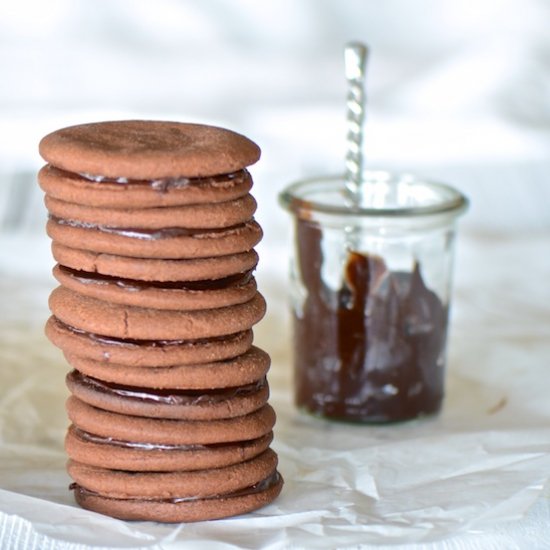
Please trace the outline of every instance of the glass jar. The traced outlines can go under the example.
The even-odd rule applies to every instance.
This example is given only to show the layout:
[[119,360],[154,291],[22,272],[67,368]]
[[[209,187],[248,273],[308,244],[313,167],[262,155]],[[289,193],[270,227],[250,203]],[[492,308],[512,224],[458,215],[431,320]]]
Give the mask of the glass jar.
[[395,174],[385,171],[367,171],[359,194],[352,202],[343,177],[325,177],[301,181],[289,186],[280,196],[281,203],[293,216],[295,224],[295,245],[291,260],[291,298],[293,318],[295,399],[298,408],[327,418],[364,422],[386,422],[406,420],[439,412],[443,398],[447,331],[457,216],[467,208],[467,199],[457,190],[442,184],[423,180],[407,174]]

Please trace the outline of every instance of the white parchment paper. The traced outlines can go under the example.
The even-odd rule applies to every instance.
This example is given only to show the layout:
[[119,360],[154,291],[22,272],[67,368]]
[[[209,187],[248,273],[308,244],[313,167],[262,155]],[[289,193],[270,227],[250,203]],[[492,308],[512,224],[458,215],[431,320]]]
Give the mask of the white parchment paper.
[[[271,401],[278,414],[274,447],[280,458],[280,469],[286,482],[278,501],[250,515],[220,521],[181,525],[124,522],[82,510],[74,504],[64,466],[66,458],[61,444],[66,427],[64,378],[67,368],[59,351],[48,343],[41,328],[47,316],[46,300],[53,281],[21,269],[16,275],[1,265],[0,286],[3,313],[0,323],[0,548],[174,548],[178,547],[225,548],[345,548],[384,544],[435,543],[489,530],[501,522],[521,519],[535,502],[548,501],[547,485],[550,473],[550,411],[548,363],[550,356],[550,318],[548,314],[550,285],[524,285],[525,263],[536,262],[538,281],[550,281],[550,261],[538,252],[549,236],[508,239],[469,238],[463,243],[458,263],[446,403],[439,417],[388,426],[365,426],[326,422],[297,412],[293,406],[284,282],[267,261],[266,271],[259,273],[259,282],[270,303],[270,313],[257,329],[256,342],[270,352],[274,362],[270,373]],[[536,535],[541,545],[550,532],[542,525]],[[522,256],[521,264],[509,259]]]

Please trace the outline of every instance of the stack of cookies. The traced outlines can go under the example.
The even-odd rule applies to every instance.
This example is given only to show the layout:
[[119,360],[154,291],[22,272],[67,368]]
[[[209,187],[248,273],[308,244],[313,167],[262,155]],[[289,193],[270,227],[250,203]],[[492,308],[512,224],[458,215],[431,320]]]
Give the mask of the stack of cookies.
[[85,508],[123,519],[183,522],[226,517],[254,510],[272,501],[281,491],[282,480],[277,470],[277,456],[270,448],[275,415],[268,401],[269,355],[253,345],[252,328],[265,314],[265,303],[252,276],[259,257],[254,250],[263,233],[253,218],[257,203],[249,192],[253,183],[246,167],[257,161],[261,150],[244,136],[214,126],[148,121],[119,121],[74,126],[51,133],[40,142],[40,153],[48,163],[38,174],[49,214],[47,228],[56,262],[54,274],[60,284],[49,297],[52,314],[45,329],[49,339],[62,350],[73,370],[67,375],[69,428],[66,439],[69,472],[77,502]]

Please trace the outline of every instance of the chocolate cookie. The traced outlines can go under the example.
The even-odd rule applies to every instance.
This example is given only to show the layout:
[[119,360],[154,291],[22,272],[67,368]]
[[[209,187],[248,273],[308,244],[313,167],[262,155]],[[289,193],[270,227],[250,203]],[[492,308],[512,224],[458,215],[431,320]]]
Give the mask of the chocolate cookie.
[[209,229],[191,229],[176,227],[154,230],[139,228],[120,228],[83,223],[76,221],[50,217],[47,223],[46,230],[51,239],[67,247],[74,248],[85,246],[85,250],[94,252],[141,258],[162,259],[183,259],[210,258],[243,253],[252,249],[262,239],[262,231],[259,225],[253,220],[227,228]]
[[82,373],[106,382],[132,386],[167,389],[203,390],[249,385],[262,378],[267,374],[270,364],[270,356],[257,347],[252,346],[243,353],[234,357],[218,360],[214,362],[207,362],[192,364],[177,364],[164,367],[132,364],[128,366],[104,360],[94,360],[82,356],[79,349],[71,352],[66,350],[65,355],[69,364]]
[[[171,369],[173,365],[186,365],[205,364],[239,356],[248,352],[252,344],[253,337],[251,329],[222,337],[193,340],[127,340],[90,333],[68,326],[52,316],[47,322],[45,331],[48,338],[68,356],[78,355],[79,359],[86,359],[102,364],[104,369],[123,367],[166,367]],[[166,371],[166,376],[171,380],[178,380],[179,374]]]
[[39,171],[38,180],[41,187],[50,197],[76,204],[95,207],[116,208],[148,208],[181,206],[201,204],[212,204],[234,200],[246,195],[252,187],[252,179],[248,170],[240,170],[236,172],[203,178],[175,178],[148,180],[128,180],[128,178],[108,178],[68,172],[48,164]]
[[272,441],[274,433],[270,432],[255,439],[221,444],[203,445],[173,445],[129,442],[108,437],[99,436],[82,431],[74,426],[70,426],[65,439],[65,448],[69,456],[76,461],[101,468],[129,471],[158,472],[169,472],[177,470],[189,471],[223,467],[253,458],[267,449]]
[[242,416],[223,419],[201,420],[185,420],[163,419],[125,415],[97,408],[87,404],[74,396],[67,399],[67,410],[69,418],[76,427],[86,432],[105,437],[142,444],[191,445],[203,445],[238,442],[258,438],[270,432],[275,424],[275,412],[268,403],[254,412]]
[[161,121],[127,120],[84,124],[64,128],[50,133],[40,141],[39,150],[42,157],[53,166],[74,173],[84,173],[98,176],[144,180],[153,180],[161,178],[195,178],[230,173],[255,163],[260,158],[260,150],[257,145],[244,136],[229,130],[208,125]]
[[109,498],[84,489],[78,485],[73,486],[76,500],[82,507],[118,518],[128,520],[151,520],[167,522],[191,522],[218,519],[247,513],[267,505],[277,497],[282,489],[283,479],[276,470],[272,475],[251,487],[230,493],[220,494],[213,497],[203,498],[141,499],[119,499]]
[[161,418],[187,420],[207,420],[229,418],[246,415],[257,410],[266,404],[269,393],[267,381],[263,378],[249,384],[221,388],[197,390],[181,389],[164,389],[132,386],[103,381],[83,374],[73,369],[66,377],[67,386],[73,395],[88,404],[101,409],[132,416],[146,416],[152,418]]
[[82,295],[117,304],[159,309],[188,310],[212,309],[244,303],[252,299],[256,293],[257,287],[251,271],[213,280],[200,281],[146,282],[71,269],[65,266],[57,265],[52,272],[61,285]]
[[77,220],[85,226],[92,225],[112,227],[154,229],[170,228],[177,221],[178,226],[190,229],[202,229],[206,227],[216,229],[230,227],[244,223],[252,218],[256,210],[256,202],[252,195],[248,194],[231,201],[216,203],[203,203],[183,206],[143,208],[104,208],[92,206],[86,206],[57,199],[48,195],[44,198],[49,214],[56,218],[67,220]]
[[136,498],[168,499],[175,498],[188,499],[213,497],[253,486],[273,474],[277,466],[277,455],[270,449],[248,460],[227,466],[200,470],[179,470],[164,472],[132,472],[102,468],[92,466],[72,460],[68,462],[67,469],[69,474],[79,486],[107,497],[123,499]]
[[256,268],[258,260],[257,253],[253,250],[237,254],[233,254],[209,258],[204,258],[177,260],[126,257],[118,255],[93,252],[76,248],[71,248],[54,241],[52,245],[52,251],[54,258],[60,264],[77,270],[108,275],[128,279],[163,282],[168,281],[191,281],[211,279],[219,279]]
[[105,334],[116,338],[154,340],[189,340],[225,336],[249,329],[263,318],[266,308],[265,300],[258,292],[247,302],[222,308],[203,310],[162,310],[113,304],[77,293],[64,287],[58,287],[50,294],[49,305],[55,317],[67,325],[90,333]]

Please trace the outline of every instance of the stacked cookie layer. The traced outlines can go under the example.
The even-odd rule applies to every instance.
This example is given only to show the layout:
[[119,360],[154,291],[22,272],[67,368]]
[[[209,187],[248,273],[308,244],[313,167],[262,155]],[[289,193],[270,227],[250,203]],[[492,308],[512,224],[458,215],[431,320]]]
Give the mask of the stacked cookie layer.
[[249,512],[273,500],[283,487],[275,453],[270,449],[275,414],[268,402],[269,391],[266,377],[270,361],[266,353],[253,345],[252,328],[265,314],[265,304],[252,275],[258,260],[254,247],[263,235],[253,217],[257,205],[249,192],[253,183],[246,167],[258,160],[260,152],[255,144],[240,134],[209,126],[149,121],[121,121],[74,126],[49,134],[40,142],[40,153],[48,163],[38,174],[49,213],[47,229],[57,263],[53,273],[61,285],[51,293],[47,336],[62,350],[72,369],[66,379],[71,395],[66,405],[71,424],[67,434],[68,469],[76,499],[82,506],[118,518],[178,522],[219,518]]

